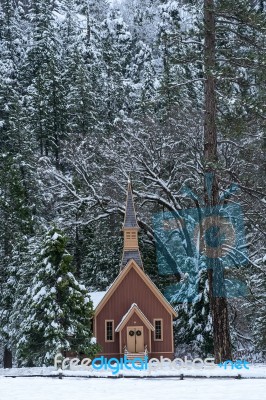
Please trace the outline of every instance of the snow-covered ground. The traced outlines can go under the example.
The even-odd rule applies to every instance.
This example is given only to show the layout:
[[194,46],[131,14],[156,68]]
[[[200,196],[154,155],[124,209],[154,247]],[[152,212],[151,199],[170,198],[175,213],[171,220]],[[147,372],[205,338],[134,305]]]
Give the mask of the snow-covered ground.
[[[149,371],[119,371],[120,376],[124,374],[125,378],[115,379],[111,379],[107,377],[114,377],[111,370],[96,371],[96,370],[85,371],[63,370],[63,380],[58,379],[59,371],[53,367],[0,369],[0,400],[54,400],[58,399],[71,400],[79,399],[116,400],[125,399],[129,400],[141,398],[147,400],[165,399],[170,400],[201,400],[205,399],[218,400],[261,400],[265,398],[266,388],[266,366],[262,364],[250,365],[250,369],[233,370],[229,369],[225,370],[218,367],[212,368],[185,368],[178,370],[174,370],[166,366],[157,370]],[[244,379],[231,379],[240,373]],[[180,381],[179,375],[184,373],[185,379]],[[132,375],[140,378],[126,378]],[[216,376],[225,376],[217,380]],[[253,378],[265,378],[263,379],[251,379]],[[52,375],[54,378],[48,377]],[[196,376],[202,378],[194,378]]]
[[[158,369],[152,369],[139,371],[134,369],[130,370],[126,370],[124,369],[119,371],[119,376],[131,376],[148,377],[167,376],[176,377],[183,373],[184,376],[207,377],[205,378],[214,377],[235,377],[239,374],[244,378],[265,378],[266,383],[266,364],[250,364],[248,369],[243,368],[239,370],[228,367],[226,369],[217,367],[217,365],[212,368],[208,368],[204,367],[200,368],[184,368],[176,369],[170,368],[167,364],[163,367]],[[58,370],[51,366],[52,367],[28,368],[24,368],[0,369],[0,378],[4,376],[17,376],[15,377],[24,376],[49,376],[53,375],[58,376],[59,372]],[[105,377],[114,377],[113,370],[109,369],[103,369],[99,371],[95,370],[83,370],[78,367],[78,370],[62,370],[64,376],[73,377],[94,377],[98,378]]]
[[174,400],[201,400],[205,399],[218,400],[261,400],[265,398],[266,388],[266,380],[255,380],[195,379],[180,380],[172,378],[159,379],[89,379],[65,378],[62,380],[50,378],[8,378],[0,377],[0,400],[54,400],[58,399],[71,400],[97,399],[98,400],[134,400],[138,399],[153,400],[161,399]]

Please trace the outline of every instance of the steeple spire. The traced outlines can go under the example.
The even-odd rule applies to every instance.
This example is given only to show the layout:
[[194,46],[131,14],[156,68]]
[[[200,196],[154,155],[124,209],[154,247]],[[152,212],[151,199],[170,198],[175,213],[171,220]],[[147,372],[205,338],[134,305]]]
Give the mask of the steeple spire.
[[140,229],[137,221],[134,204],[133,198],[132,187],[130,177],[128,180],[128,185],[126,203],[126,207],[124,221],[122,229],[124,233],[124,244],[122,262],[121,266],[121,270],[126,266],[129,260],[133,259],[139,266],[139,267],[143,269],[143,266],[140,254],[138,242],[138,232]]
[[133,198],[132,187],[131,182],[129,177],[128,182],[127,196],[126,203],[126,207],[124,220],[123,229],[128,228],[135,228],[139,230],[139,227],[137,223],[136,215],[135,211]]

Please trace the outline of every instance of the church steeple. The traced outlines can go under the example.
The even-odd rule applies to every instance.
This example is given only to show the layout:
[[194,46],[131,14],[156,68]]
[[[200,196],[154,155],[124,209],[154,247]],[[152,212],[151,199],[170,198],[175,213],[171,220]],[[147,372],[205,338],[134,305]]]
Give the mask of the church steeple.
[[128,183],[125,216],[122,230],[124,234],[124,244],[122,262],[121,266],[121,270],[126,266],[129,260],[133,259],[139,266],[139,267],[143,269],[143,266],[139,249],[138,240],[138,233],[140,229],[137,220],[135,211],[132,190],[132,186],[129,178]]

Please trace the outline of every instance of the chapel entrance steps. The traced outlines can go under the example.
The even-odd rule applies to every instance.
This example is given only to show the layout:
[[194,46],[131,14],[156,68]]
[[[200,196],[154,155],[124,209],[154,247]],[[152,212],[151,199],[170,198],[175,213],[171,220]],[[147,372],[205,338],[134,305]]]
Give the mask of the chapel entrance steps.
[[144,361],[146,356],[148,355],[144,352],[135,353],[131,353],[127,352],[129,353],[125,353],[125,357],[126,356],[128,360],[132,360],[136,358],[140,359]]
[[132,360],[136,358],[138,358],[144,361],[146,356],[147,358],[148,356],[148,350],[146,344],[143,352],[137,352],[133,353],[128,351],[126,345],[124,348],[124,356],[126,356],[128,360]]

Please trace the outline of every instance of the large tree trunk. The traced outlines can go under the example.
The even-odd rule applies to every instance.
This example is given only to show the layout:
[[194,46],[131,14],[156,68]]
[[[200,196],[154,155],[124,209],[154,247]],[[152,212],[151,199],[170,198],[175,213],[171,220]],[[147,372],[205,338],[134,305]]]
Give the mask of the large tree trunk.
[[[205,73],[205,107],[204,130],[204,147],[205,169],[205,204],[210,216],[212,213],[213,207],[217,206],[219,202],[219,190],[217,178],[215,172],[218,159],[217,144],[216,115],[216,86],[214,73],[215,67],[215,23],[214,0],[204,0],[205,45],[204,55]],[[210,304],[213,323],[214,353],[216,363],[227,360],[232,358],[228,317],[227,300],[225,292],[224,271],[222,264],[219,260],[219,256],[216,251],[216,257],[210,257],[208,268],[209,292]],[[210,217],[213,218],[212,224],[220,226],[217,217]]]
[[4,368],[12,368],[12,354],[10,350],[5,347],[4,352],[3,364]]

